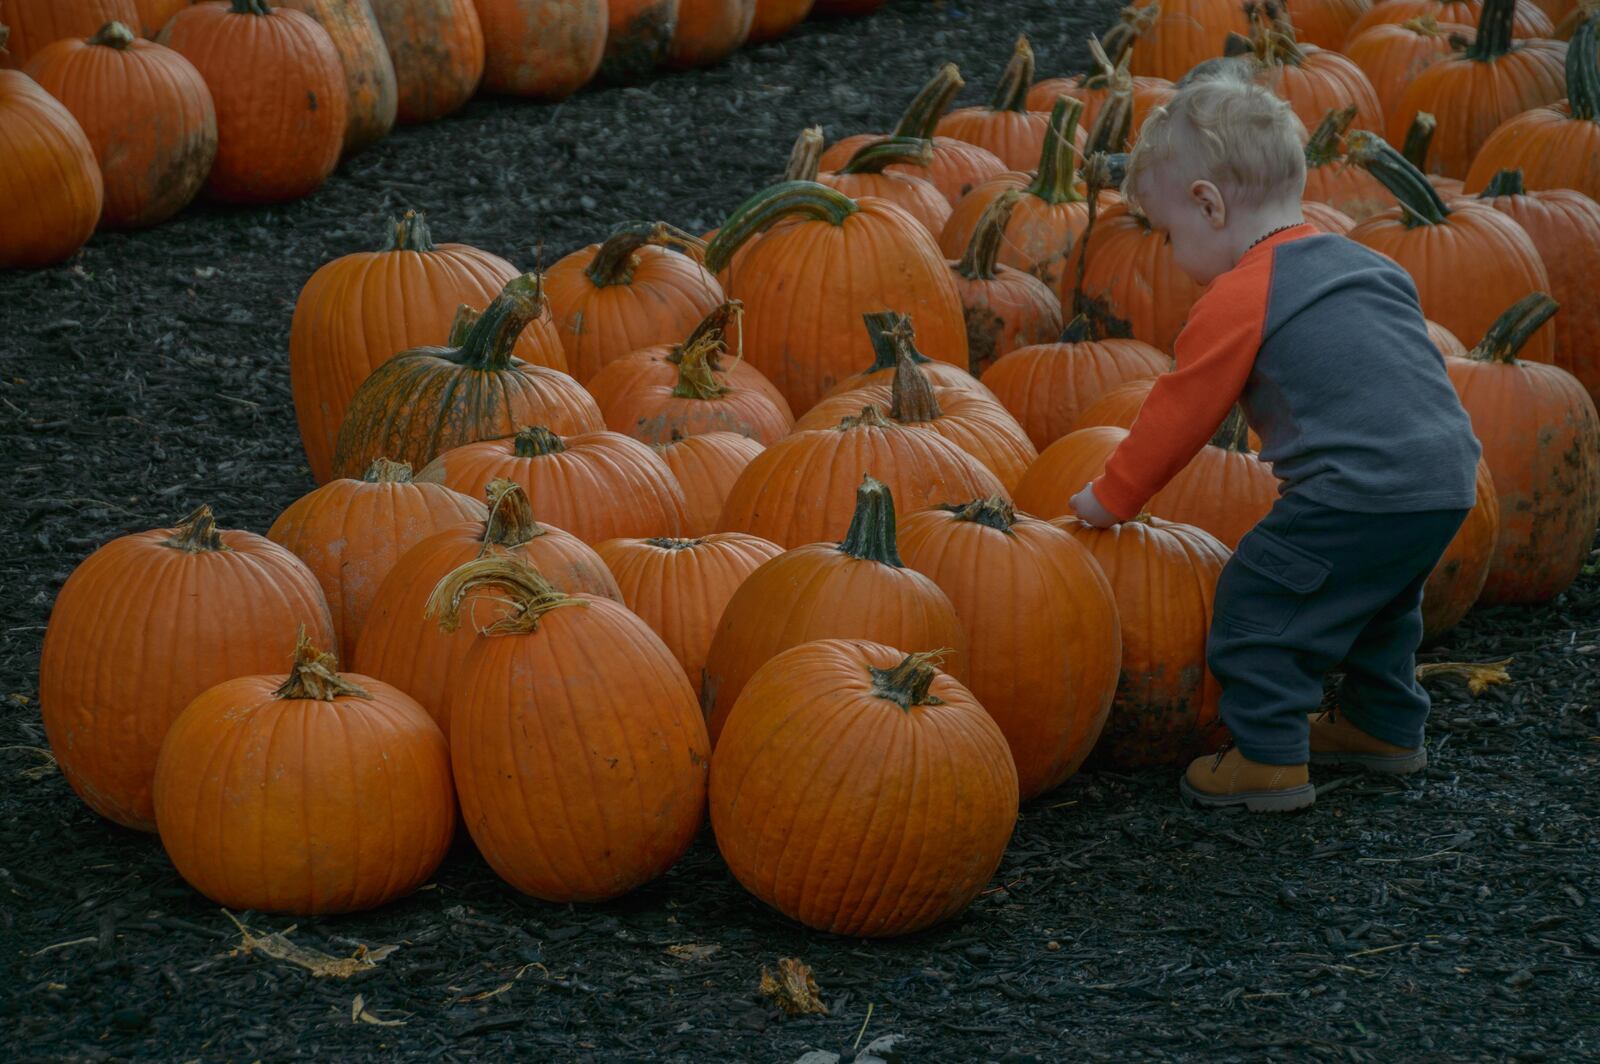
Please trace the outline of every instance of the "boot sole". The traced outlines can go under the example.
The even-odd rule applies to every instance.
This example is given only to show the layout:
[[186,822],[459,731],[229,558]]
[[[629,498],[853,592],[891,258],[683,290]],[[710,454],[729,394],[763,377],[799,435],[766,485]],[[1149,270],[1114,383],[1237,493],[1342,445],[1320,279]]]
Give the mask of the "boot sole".
[[1327,766],[1353,766],[1376,774],[1402,776],[1415,773],[1427,768],[1428,758],[1425,749],[1420,748],[1412,753],[1391,755],[1338,752],[1310,753],[1309,764]]
[[1314,784],[1308,783],[1298,787],[1282,790],[1244,792],[1228,795],[1211,795],[1196,790],[1189,785],[1186,779],[1179,779],[1180,794],[1190,805],[1211,809],[1243,806],[1250,812],[1288,812],[1305,808],[1315,804],[1316,792]]

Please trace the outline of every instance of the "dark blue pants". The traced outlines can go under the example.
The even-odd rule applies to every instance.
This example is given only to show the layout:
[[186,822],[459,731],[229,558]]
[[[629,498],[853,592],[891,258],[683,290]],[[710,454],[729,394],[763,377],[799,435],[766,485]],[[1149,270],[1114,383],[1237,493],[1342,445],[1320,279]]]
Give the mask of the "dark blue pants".
[[1338,510],[1293,494],[1282,497],[1258,526],[1245,536],[1219,578],[1207,660],[1222,688],[1220,712],[1242,754],[1256,762],[1296,765],[1308,761],[1309,728],[1306,716],[1319,708],[1325,675],[1343,661],[1346,673],[1339,694],[1340,712],[1368,735],[1408,748],[1420,745],[1430,701],[1415,677],[1415,655],[1423,630],[1420,606],[1425,581],[1465,518],[1468,510],[1373,514]]

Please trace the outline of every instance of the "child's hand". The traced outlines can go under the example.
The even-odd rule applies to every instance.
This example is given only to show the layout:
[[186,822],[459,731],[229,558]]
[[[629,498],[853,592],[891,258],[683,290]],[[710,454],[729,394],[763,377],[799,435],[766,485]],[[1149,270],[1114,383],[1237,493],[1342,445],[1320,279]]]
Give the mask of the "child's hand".
[[1080,519],[1097,528],[1105,528],[1119,523],[1119,519],[1102,505],[1093,491],[1092,484],[1085,484],[1084,488],[1070,499],[1070,504]]

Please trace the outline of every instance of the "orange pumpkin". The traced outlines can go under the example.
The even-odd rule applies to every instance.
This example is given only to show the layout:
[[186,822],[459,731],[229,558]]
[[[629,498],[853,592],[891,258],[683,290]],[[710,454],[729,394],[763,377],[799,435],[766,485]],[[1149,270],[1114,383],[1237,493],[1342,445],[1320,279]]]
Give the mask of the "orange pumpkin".
[[336,442],[332,464],[336,475],[346,475],[380,456],[395,455],[418,466],[447,450],[470,442],[507,436],[528,423],[544,424],[557,431],[572,433],[599,430],[604,422],[597,406],[577,382],[562,372],[522,362],[512,354],[524,329],[545,312],[539,277],[529,274],[511,279],[480,317],[465,316],[446,347],[417,347],[397,354],[372,372],[351,397]]
[[[903,319],[905,327],[915,339],[914,327],[909,318],[892,312],[870,312],[862,316],[874,349],[873,361],[866,368],[841,380],[826,393],[824,399],[874,386],[892,384],[899,364],[900,349],[892,334],[892,326]],[[930,359],[913,348],[913,359],[935,387],[963,389],[994,400],[994,394],[964,367]]]
[[156,827],[152,788],[158,754],[170,724],[197,695],[225,680],[281,666],[292,654],[295,630],[304,624],[311,638],[327,646],[335,638],[328,607],[316,577],[291,553],[255,533],[217,529],[209,507],[202,506],[175,527],[119,537],[100,547],[72,572],[56,597],[44,638],[39,665],[39,704],[52,754],[70,785],[94,811],[129,828],[152,832]]
[[278,5],[301,11],[316,21],[328,34],[340,59],[345,81],[347,101],[347,121],[342,151],[348,155],[380,141],[392,131],[397,116],[398,90],[394,67],[369,0],[278,0]]
[[289,674],[242,676],[210,688],[194,700],[172,724],[156,767],[153,802],[163,845],[182,878],[214,902],[234,909],[311,914],[340,913],[373,908],[412,893],[429,879],[451,847],[456,811],[448,751],[441,731],[414,700],[399,689],[364,675],[336,673],[336,660],[302,637]]
[[867,141],[838,171],[820,172],[821,127],[808,127],[798,138],[783,176],[785,181],[815,181],[836,189],[852,199],[870,196],[888,200],[903,208],[935,236],[940,232],[951,212],[951,205],[931,182],[911,172],[887,169],[897,164],[911,164],[926,167],[932,160],[932,142],[915,138],[892,137]]
[[967,365],[965,328],[959,296],[934,239],[914,219],[893,204],[869,198],[859,203],[826,186],[807,182],[786,182],[757,193],[733,212],[707,251],[707,266],[719,274],[737,249],[748,243],[736,274],[728,278],[729,295],[745,305],[742,353],[782,391],[795,414],[803,414],[837,382],[869,359],[872,344],[860,327],[862,313],[892,310],[912,316],[925,338],[932,358]]
[[754,20],[758,0],[679,0],[678,17],[665,63],[675,70],[715,64],[726,58],[744,44]]
[[663,223],[633,223],[619,227],[605,242],[578,250],[558,261],[545,275],[544,285],[572,374],[585,384],[610,361],[651,345],[666,343],[686,334],[725,299],[721,285],[694,257],[700,251],[700,241]]
[[1075,773],[1099,738],[1115,689],[1122,646],[1112,588],[1086,551],[1046,522],[1018,514],[1004,499],[988,498],[926,510],[906,518],[900,539],[905,563],[930,578],[947,594],[969,639],[968,687],[997,721],[1011,748],[1023,801],[1048,792]]
[[215,107],[218,149],[205,186],[209,195],[224,202],[258,204],[294,200],[317,190],[334,170],[343,148],[349,106],[344,69],[329,33],[308,16],[296,10],[271,7],[266,0],[233,0],[229,3],[203,3],[177,12],[164,28],[158,40],[194,64],[209,90]]
[[337,479],[299,498],[274,520],[267,537],[300,558],[317,578],[327,598],[341,655],[347,659],[354,651],[357,638],[382,582],[404,551],[430,535],[465,521],[483,521],[488,514],[483,504],[438,484],[415,481],[409,464],[377,459],[362,479]]
[[732,433],[718,432],[689,437],[656,447],[657,452],[677,479],[684,492],[687,509],[682,534],[687,537],[703,537],[719,531],[722,511],[736,481],[745,468],[764,448],[757,441]]
[[1460,623],[1480,597],[1494,559],[1500,519],[1499,500],[1489,465],[1480,458],[1476,475],[1476,500],[1464,523],[1430,574],[1424,589],[1422,608],[1425,642],[1434,640]]
[[598,71],[606,45],[608,30],[608,6],[604,0],[473,0],[485,42],[485,65],[482,86],[486,91],[543,100],[559,100],[571,95],[590,81]]
[[426,603],[435,585],[456,568],[481,556],[515,555],[536,568],[560,591],[624,601],[616,581],[601,556],[571,533],[535,521],[525,490],[508,480],[494,480],[487,485],[488,519],[455,524],[429,535],[401,553],[379,585],[356,640],[350,666],[356,671],[381,679],[415,698],[449,737],[449,694],[478,629],[506,615],[504,607],[491,597],[472,600],[470,629],[445,632],[425,616]]
[[1547,38],[1515,42],[1512,31],[1515,0],[1486,0],[1473,43],[1458,55],[1449,56],[1428,67],[1407,86],[1389,117],[1388,129],[1391,140],[1402,140],[1418,112],[1432,113],[1439,122],[1424,169],[1455,178],[1465,178],[1477,154],[1499,125],[1527,110],[1559,101],[1565,92],[1564,70],[1567,45]]
[[704,666],[717,626],[729,602],[746,578],[764,563],[784,553],[781,547],[759,538],[739,533],[717,533],[696,538],[613,539],[599,544],[596,549],[618,582],[624,604],[651,627],[673,653],[699,698],[702,688]]
[[[757,898],[809,927],[849,937],[905,935],[954,917],[975,898],[998,866],[1017,816],[1017,775],[1002,733],[969,690],[934,666],[935,657],[864,641],[820,640],[785,651],[756,673],[731,717],[712,758],[710,815],[718,846],[732,874]],[[798,854],[832,854],[828,860],[800,860]],[[826,803],[807,797],[827,793]]]
[[0,24],[9,29],[9,38],[0,42],[0,69],[26,67],[37,53],[56,41],[68,38],[88,38],[110,22],[116,21],[128,26],[141,26],[141,16],[134,0],[0,0]]
[[600,71],[601,77],[614,82],[637,81],[647,76],[667,58],[678,19],[679,0],[607,0],[609,25]]
[[66,259],[90,238],[102,213],[103,179],[91,143],[72,113],[23,73],[0,70],[0,184],[17,203],[27,203],[27,209],[12,211],[0,233],[0,268],[46,266]]
[[1373,5],[1373,0],[1289,0],[1289,9],[1297,39],[1329,51],[1341,51],[1351,28]]
[[764,43],[785,36],[807,17],[813,5],[813,0],[755,0],[755,10],[747,39],[750,44]]
[[[1347,43],[1377,25],[1402,23],[1422,17],[1430,17],[1442,24],[1477,25],[1484,7],[1482,0],[1383,0],[1376,3],[1351,26],[1346,38]],[[1516,0],[1512,18],[1512,34],[1516,39],[1552,37],[1551,21],[1532,0]]]
[[1133,52],[1130,68],[1133,74],[1161,77],[1175,82],[1201,61],[1221,56],[1224,41],[1229,33],[1247,34],[1250,28],[1241,3],[1236,0],[1141,0],[1133,6],[1140,8],[1159,6],[1159,14],[1150,28],[1141,35],[1139,45]]
[[397,121],[406,125],[436,120],[459,110],[477,90],[486,69],[486,45],[482,25],[472,0],[383,0],[372,5],[397,76]]
[[1150,111],[1170,100],[1175,91],[1171,81],[1162,77],[1132,76],[1129,72],[1133,51],[1140,37],[1152,26],[1162,10],[1159,4],[1122,8],[1118,23],[1099,40],[1090,37],[1089,50],[1096,69],[1093,73],[1040,80],[1028,92],[1027,105],[1032,111],[1051,111],[1059,95],[1074,98],[1085,104],[1081,122],[1084,128],[1092,128],[1106,102],[1122,91],[1130,92],[1132,107],[1129,134],[1134,141]]
[[703,821],[710,746],[694,693],[672,653],[645,623],[617,602],[585,595],[565,596],[519,558],[494,557],[473,561],[450,573],[435,589],[428,609],[448,630],[459,624],[463,602],[479,589],[496,588],[513,609],[473,639],[450,694],[451,758],[465,824],[477,847],[497,874],[522,892],[550,902],[592,902],[620,896],[667,871],[689,846]]
[[1221,726],[1219,715],[1220,686],[1205,664],[1216,582],[1231,553],[1221,542],[1199,528],[1142,515],[1137,519],[1099,530],[1074,517],[1063,517],[1051,522],[1088,551],[1103,572],[1115,599],[1122,649],[1114,701],[1091,763],[1124,771],[1179,764],[1213,746]]
[[783,650],[818,639],[841,638],[873,639],[914,652],[944,651],[947,672],[964,679],[970,671],[967,636],[947,596],[926,576],[903,565],[897,550],[895,502],[888,487],[867,474],[858,486],[850,525],[843,539],[798,545],[760,565],[738,586],[720,615],[705,661],[700,701],[715,745],[741,692],[759,668]]
[[1120,202],[1100,212],[1094,226],[1075,247],[1063,273],[1061,294],[1064,311],[1073,300],[1071,285],[1077,283],[1078,259],[1088,257],[1082,280],[1084,295],[1104,307],[1116,334],[1130,335],[1163,351],[1171,351],[1191,307],[1203,291],[1177,264],[1164,232],[1153,230],[1146,219]]
[[1421,72],[1435,63],[1464,49],[1471,41],[1475,31],[1472,26],[1453,23],[1441,23],[1431,16],[1424,15],[1404,22],[1377,24],[1350,39],[1343,49],[1348,58],[1363,70],[1377,93],[1385,114],[1391,114],[1397,109],[1405,89]]
[[42,49],[30,63],[28,73],[76,117],[93,149],[100,168],[104,191],[101,224],[110,228],[143,228],[165,221],[189,203],[203,188],[217,150],[217,125],[210,93],[198,71],[177,52],[135,37],[129,27],[113,21],[87,40],[67,38]]
[[1302,214],[1306,222],[1318,228],[1321,232],[1333,235],[1347,235],[1357,224],[1354,219],[1326,203],[1307,200],[1302,202]]
[[1384,112],[1374,87],[1357,65],[1340,53],[1297,41],[1294,27],[1277,4],[1271,1],[1250,7],[1251,40],[1259,81],[1289,103],[1306,128],[1312,128],[1330,111],[1355,106],[1354,127],[1380,133],[1384,127]]
[[1589,556],[1600,515],[1600,416],[1581,383],[1561,368],[1520,360],[1519,348],[1557,310],[1555,302],[1542,292],[1523,297],[1495,323],[1466,359],[1449,359],[1446,366],[1480,441],[1498,495],[1500,524],[1493,559],[1479,602],[1483,605],[1533,605],[1551,601],[1573,583]]
[[1008,224],[1022,193],[1010,189],[992,202],[960,259],[951,266],[966,321],[970,371],[981,374],[1003,356],[1020,347],[1048,342],[1059,335],[1063,327],[1060,301],[1051,287],[1034,275],[998,264]]
[[630,437],[605,430],[561,437],[545,426],[531,426],[510,437],[471,443],[444,452],[421,473],[422,478],[436,480],[466,494],[480,494],[491,480],[503,477],[522,486],[541,515],[591,545],[611,538],[680,536],[686,519],[686,498],[669,468],[650,448]]
[[140,34],[147,38],[154,39],[174,14],[183,8],[190,6],[195,0],[133,0],[138,13]]
[[1328,112],[1312,132],[1305,149],[1306,169],[1305,200],[1327,204],[1352,219],[1361,221],[1391,207],[1395,201],[1381,183],[1363,168],[1348,163],[1344,155],[1344,136],[1357,111],[1353,105]]
[[1017,37],[1012,56],[999,80],[988,107],[968,107],[951,111],[939,120],[935,128],[937,134],[986,148],[1011,169],[1027,169],[1038,159],[1045,135],[1047,121],[1044,115],[1030,111],[1027,106],[1027,93],[1034,80],[1035,58],[1026,35]]
[[1459,357],[1465,358],[1468,354],[1469,349],[1449,330],[1433,321],[1425,321],[1430,338],[1442,356],[1448,358],[1453,355]]
[[[1489,300],[1461,298],[1464,292],[1503,293],[1515,298],[1549,288],[1549,277],[1530,238],[1520,225],[1485,205],[1458,200],[1449,207],[1412,164],[1381,139],[1358,131],[1350,136],[1350,159],[1372,172],[1398,200],[1400,204],[1362,222],[1350,233],[1350,238],[1388,256],[1408,271],[1415,281],[1423,313],[1459,337],[1482,336],[1497,316]],[[1547,329],[1532,338],[1524,357],[1541,362],[1554,361],[1554,331]]]

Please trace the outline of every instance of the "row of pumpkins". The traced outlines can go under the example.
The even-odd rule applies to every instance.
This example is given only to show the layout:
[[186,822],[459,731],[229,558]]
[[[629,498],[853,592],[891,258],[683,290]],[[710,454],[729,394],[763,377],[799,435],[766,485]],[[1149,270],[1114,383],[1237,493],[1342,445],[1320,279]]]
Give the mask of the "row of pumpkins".
[[718,62],[745,43],[775,40],[811,14],[865,14],[885,0],[225,0],[0,0],[0,183],[35,210],[14,214],[0,235],[0,268],[48,265],[68,257],[98,228],[141,229],[170,219],[203,191],[219,201],[255,204],[297,199],[318,189],[342,158],[379,141],[396,125],[442,119],[481,91],[545,100],[563,99],[597,77],[631,82],[660,67],[681,69]]
[[[851,935],[904,934],[960,911],[995,870],[1022,801],[1052,790],[1089,760],[1124,769],[1176,764],[1225,740],[1203,655],[1216,579],[1232,548],[1276,499],[1276,481],[1237,414],[1136,521],[1098,531],[1072,517],[1068,501],[1126,435],[1195,296],[1164,240],[1110,191],[1106,151],[1125,147],[1134,105],[1127,50],[1113,38],[1100,81],[1054,99],[1027,172],[997,162],[1019,110],[947,111],[962,79],[947,65],[917,94],[896,132],[824,150],[820,130],[800,133],[784,180],[749,197],[708,240],[660,223],[632,224],[532,275],[469,245],[437,244],[417,214],[393,221],[383,250],[342,257],[317,269],[296,301],[289,358],[296,413],[317,488],[285,509],[265,536],[219,529],[203,507],[177,527],[114,539],[77,568],[58,596],[41,657],[40,702],[53,752],[76,791],[106,817],[160,835],[179,872],[211,898],[245,908],[335,912],[383,903],[425,882],[449,845],[456,809],[489,865],[518,889],[554,902],[612,898],[665,871],[687,847],[706,813],[732,873],[757,896],[808,925]],[[1510,170],[1481,198],[1442,192],[1406,156],[1332,113],[1307,148],[1315,167],[1377,182],[1359,225],[1318,198],[1307,213],[1407,267],[1484,450],[1478,504],[1426,588],[1428,633],[1446,632],[1475,604],[1547,603],[1577,578],[1600,522],[1600,417],[1575,371],[1593,374],[1600,207],[1579,191],[1527,191]],[[1580,92],[1597,80],[1600,19],[1574,36],[1567,73]],[[1011,95],[1031,80],[1031,52],[1020,41],[1001,81]]]

